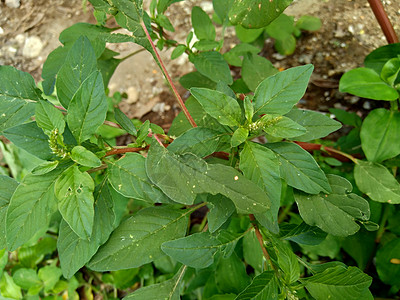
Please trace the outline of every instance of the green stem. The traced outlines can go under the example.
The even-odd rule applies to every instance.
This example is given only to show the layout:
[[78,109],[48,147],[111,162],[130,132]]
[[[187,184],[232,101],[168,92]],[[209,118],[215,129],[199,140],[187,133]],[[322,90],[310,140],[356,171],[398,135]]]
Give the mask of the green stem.
[[329,147],[328,147],[321,145],[321,150],[330,153],[328,152],[336,153],[342,156],[347,158],[352,161],[356,164],[358,164],[358,162],[356,158],[349,154],[343,152],[339,150]]
[[376,243],[379,244],[384,233],[386,229],[386,223],[388,219],[390,211],[390,204],[384,204],[384,210],[382,214],[381,220],[379,225],[379,229],[377,232],[375,240]]
[[173,82],[156,48],[144,23],[142,22],[141,21],[141,25],[151,46],[154,53],[156,59],[166,79],[174,94],[174,95],[178,102],[181,108],[192,127],[197,127],[197,126],[194,120],[187,109]]
[[131,53],[120,59],[122,61],[120,62],[127,60],[129,58],[146,50],[145,48],[142,48],[138,50]]
[[291,204],[287,205],[284,209],[280,215],[279,213],[278,222],[279,223],[281,223],[286,217],[290,211],[293,204],[292,202]]

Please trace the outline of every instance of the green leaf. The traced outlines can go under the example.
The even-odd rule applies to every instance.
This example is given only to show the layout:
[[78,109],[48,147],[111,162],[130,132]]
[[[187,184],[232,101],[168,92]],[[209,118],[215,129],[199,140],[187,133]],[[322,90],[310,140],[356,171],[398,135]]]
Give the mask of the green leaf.
[[297,109],[293,109],[285,115],[287,117],[299,124],[308,131],[302,135],[292,138],[297,141],[306,142],[327,136],[329,134],[341,128],[342,126],[340,123],[321,113],[313,111],[307,110]]
[[357,68],[345,73],[341,78],[339,84],[339,90],[342,92],[353,94],[360,97],[376,100],[395,100],[399,98],[399,94],[394,88],[390,86],[382,80],[378,74],[374,70],[367,68]]
[[237,242],[242,236],[236,236],[226,231],[218,233],[220,235],[214,236],[207,232],[196,233],[189,236],[163,243],[161,249],[168,255],[174,259],[192,268],[206,268],[214,262],[214,257],[218,251],[222,251],[226,248],[234,248]]
[[218,287],[222,292],[227,293],[239,293],[243,290],[249,285],[251,281],[249,277],[246,272],[245,265],[235,252],[228,258],[221,257],[217,265],[215,276],[215,281]]
[[56,76],[59,71],[63,65],[65,61],[69,51],[72,45],[66,46],[60,46],[51,52],[50,53],[47,58],[43,65],[43,69],[41,75],[43,79],[42,85],[44,94],[49,95],[53,93],[56,80]]
[[387,110],[383,108],[372,110],[365,119],[362,125],[360,135],[362,148],[368,160],[374,162],[380,162],[390,158],[392,158],[400,154],[400,144],[396,141],[400,141],[400,112]]
[[254,278],[251,284],[236,297],[235,300],[264,300],[262,299],[277,300],[278,298],[278,286],[275,279],[275,273],[272,271],[265,271],[259,275]]
[[203,75],[215,82],[221,81],[229,85],[233,83],[232,76],[229,67],[227,63],[219,52],[213,51],[208,52],[203,52],[193,56],[191,59],[197,70]]
[[[356,127],[361,127],[362,121],[361,117],[359,116],[354,112],[349,112],[342,109],[338,109],[332,108],[328,110],[335,115],[336,119],[337,119],[344,124]],[[292,113],[292,112],[293,111],[289,112]]]
[[173,209],[169,207],[161,206],[143,209],[125,221],[113,232],[108,240],[98,251],[88,264],[88,267],[97,271],[108,271],[132,268],[141,266],[154,260],[162,256],[161,246],[164,242],[185,236],[188,216],[191,211]]
[[61,135],[64,131],[65,125],[64,117],[60,110],[59,110],[50,103],[46,101],[40,100],[36,105],[35,113],[35,117],[37,125],[45,131],[50,132],[56,128]]
[[161,14],[162,13],[164,13],[168,7],[174,3],[182,1],[183,0],[159,0],[157,4],[157,12]]
[[250,54],[243,55],[242,72],[241,70],[242,77],[244,81],[251,91],[255,91],[258,85],[265,79],[277,73],[278,71],[272,64],[270,61],[263,57],[255,54]]
[[174,277],[168,280],[161,283],[155,284],[149,286],[143,287],[135,291],[134,293],[130,294],[122,299],[131,299],[135,300],[152,299],[175,300],[180,300],[180,282],[184,274],[186,269],[181,268]]
[[326,232],[336,236],[347,236],[356,233],[360,228],[355,220],[365,221],[369,219],[370,215],[369,205],[366,200],[355,194],[351,193],[352,187],[351,183],[339,176],[331,174],[327,176],[332,189],[332,193],[328,194],[321,193],[317,195],[309,195],[299,192],[295,192],[295,199],[299,209],[300,215],[307,224],[313,226],[317,226]]
[[34,155],[44,160],[48,160],[54,157],[54,155],[51,150],[49,146],[49,138],[36,124],[36,122],[30,122],[13,127],[8,129],[4,131],[4,136],[17,146]]
[[86,37],[82,36],[75,42],[69,51],[64,63],[57,75],[56,85],[58,98],[61,104],[67,109],[71,100],[81,85],[97,68],[96,55],[90,42]]
[[94,199],[95,200],[94,213],[93,230],[90,241],[79,237],[69,226],[64,220],[60,224],[59,237],[57,241],[57,247],[59,255],[62,272],[64,277],[68,279],[72,277],[75,273],[87,263],[97,251],[100,246],[106,242],[114,227],[115,216],[114,209],[114,198],[119,196],[105,180],[103,183],[96,188]]
[[231,200],[219,194],[215,195],[208,195],[207,199],[209,210],[210,210],[207,215],[207,218],[209,230],[212,233],[219,229],[231,216],[235,211],[235,206]]
[[146,163],[146,170],[149,177],[160,189],[172,199],[177,202],[185,204],[193,204],[196,194],[205,193],[209,193],[214,195],[219,193],[227,197],[233,201],[239,213],[254,213],[267,211],[270,206],[270,201],[265,193],[255,184],[246,178],[233,168],[227,166],[216,164],[208,164],[201,159],[191,154],[177,156],[153,141],[149,151]]
[[275,137],[288,138],[293,138],[297,136],[302,135],[306,132],[306,129],[300,125],[289,118],[279,115],[271,115],[267,114],[269,115],[265,115],[261,118],[261,122],[264,124],[263,131],[270,135]]
[[251,43],[253,42],[264,32],[265,28],[260,28],[256,29],[250,28],[244,28],[244,27],[240,25],[236,25],[238,26],[235,26],[235,30],[237,38],[243,43]]
[[134,136],[137,136],[137,130],[135,126],[132,122],[119,108],[115,108],[114,110],[114,114],[115,118],[119,125],[124,129],[130,134]]
[[281,240],[276,238],[272,238],[272,243],[275,254],[277,258],[277,263],[280,269],[283,273],[282,279],[283,279],[285,283],[289,285],[299,280],[300,275],[300,269],[297,257],[293,252],[291,248],[289,243],[285,243]]
[[197,100],[208,114],[217,119],[220,124],[231,126],[239,126],[241,119],[241,110],[239,105],[236,99],[230,97],[223,93],[218,91],[201,88],[191,88],[190,91],[191,93]]
[[43,281],[44,285],[44,290],[46,293],[53,289],[60,278],[62,274],[62,273],[61,269],[55,266],[43,266],[45,267],[39,269],[38,273],[38,277]]
[[6,218],[7,210],[9,206],[10,200],[15,191],[18,186],[18,182],[10,177],[4,175],[0,175],[0,248],[3,249],[7,247],[6,238]]
[[190,129],[184,133],[176,139],[168,146],[168,150],[176,154],[192,153],[200,157],[204,157],[209,155],[213,153],[217,150],[221,137],[225,135],[211,129],[200,127],[196,127],[191,129]]
[[395,44],[386,45],[378,48],[373,51],[365,58],[364,63],[365,67],[372,69],[378,74],[381,74],[382,69],[386,62],[391,59],[393,58],[397,58],[400,52],[400,43],[393,43]]
[[245,261],[245,262],[254,268],[256,272],[260,272],[261,273],[264,267],[264,257],[263,252],[260,246],[260,244],[255,233],[255,230],[250,230],[252,231],[247,232],[243,239],[243,257]]
[[187,49],[186,45],[183,45],[181,44],[179,45],[175,48],[171,54],[171,60],[173,60],[179,57],[184,53],[185,53],[186,49]]
[[63,172],[63,173],[57,180],[55,184],[55,192],[58,199],[58,208],[64,220],[68,223],[71,228],[80,238],[88,240],[91,236],[92,232],[94,215],[94,209],[93,205],[94,201],[93,194],[94,188],[94,184],[93,180],[89,174],[85,172],[83,173],[79,170],[78,166],[72,166]]
[[60,161],[46,161],[32,169],[31,173],[34,175],[42,175],[48,173],[53,170],[57,167]]
[[324,173],[320,168],[312,156],[306,151],[296,144],[285,142],[281,142],[277,143],[270,143],[265,145],[277,154],[280,164],[280,169],[281,175],[289,185],[308,193],[312,194],[316,194],[321,191],[326,192],[330,192],[331,190],[330,186]]
[[400,59],[398,58],[393,58],[388,61],[383,67],[380,75],[382,79],[390,85],[393,86],[397,83],[398,79],[398,76],[400,72]]
[[399,257],[400,249],[400,238],[395,238],[389,242],[379,249],[376,255],[376,266],[379,278],[383,282],[389,285],[396,286],[400,283],[400,266],[399,262],[400,256]]
[[115,162],[108,161],[108,179],[109,181],[116,191],[127,197],[145,201],[151,203],[166,203],[170,202],[168,197],[155,185],[150,181],[146,173],[145,164],[145,158],[137,153],[128,153],[122,158]]
[[232,136],[231,141],[231,145],[232,147],[236,147],[245,142],[247,139],[249,135],[249,131],[247,128],[239,127],[240,128],[236,129]]
[[21,288],[17,285],[15,283],[13,279],[7,272],[3,272],[0,282],[0,287],[1,297],[11,297],[9,298],[4,298],[7,300],[11,298],[14,299],[22,299],[22,297]]
[[358,162],[355,166],[354,171],[354,175],[356,182],[357,186],[361,191],[369,196],[372,200],[385,203],[396,204],[400,204],[400,185],[396,178],[391,174],[387,168],[382,165],[375,163],[358,160]]
[[72,149],[71,154],[71,159],[77,163],[81,165],[94,168],[97,167],[101,166],[101,160],[92,152],[86,149],[85,147],[81,146],[76,146]]
[[191,72],[186,74],[179,79],[179,82],[184,88],[189,89],[193,87],[200,87],[204,88],[215,89],[216,85],[216,83],[207,77],[203,75],[200,72],[196,71],[195,72]]
[[69,105],[67,119],[69,128],[79,144],[90,138],[104,121],[107,113],[107,105],[106,96],[104,90],[103,81],[100,72],[96,71],[91,74],[82,84],[73,97]]
[[22,288],[26,290],[27,290],[33,287],[37,287],[42,285],[42,282],[36,273],[36,271],[32,269],[23,268],[19,268],[13,275],[13,279],[16,284]]
[[247,53],[256,54],[260,52],[261,51],[259,48],[247,43],[240,43],[228,51],[223,54],[224,59],[231,65],[236,66],[242,66],[242,59]]
[[321,19],[317,17],[315,17],[308,15],[303,15],[298,19],[296,23],[296,27],[301,30],[312,31],[316,31],[320,29],[321,27]]
[[261,28],[266,26],[272,22],[276,18],[289,6],[292,0],[271,1],[269,0],[235,0],[229,12],[229,19],[232,24],[235,25],[239,24],[247,28]]
[[34,114],[34,102],[39,101],[41,99],[41,91],[36,86],[33,77],[29,74],[18,70],[10,66],[0,66],[0,134],[3,130],[21,124]]
[[304,245],[317,245],[324,241],[327,235],[327,234],[318,228],[314,226],[310,226],[303,222],[298,225],[294,224],[282,224],[280,227],[280,237],[283,239],[288,240]]
[[224,23],[225,20],[228,21],[227,19],[228,17],[228,13],[232,5],[234,0],[213,0],[213,7],[216,14],[218,16],[222,23]]
[[329,299],[337,300],[348,299],[365,299],[362,297],[372,282],[372,278],[365,274],[357,268],[351,267],[346,268],[338,265],[337,267],[329,268],[322,272],[311,277],[302,279],[300,280],[313,297],[317,300]]
[[313,65],[305,65],[303,66],[295,67],[278,73],[262,81],[255,91],[253,102],[255,109],[255,114],[280,114],[282,115],[288,113],[292,108],[303,96],[307,87],[309,79],[313,70]]
[[275,49],[282,55],[289,55],[293,54],[296,48],[296,38],[292,35],[288,35],[283,38],[275,40],[275,44],[274,45]]
[[216,36],[216,32],[211,20],[207,14],[207,13],[203,11],[200,7],[196,6],[195,5],[192,9],[191,17],[192,25],[194,32],[196,36],[199,40],[215,40]]
[[54,183],[64,169],[62,167],[44,175],[34,175],[30,174],[26,175],[15,191],[10,201],[7,213],[6,222],[7,244],[8,249],[12,251],[27,242],[39,231],[47,228],[49,224],[51,216],[57,209],[56,198],[54,192]]
[[280,40],[285,39],[290,36],[292,36],[292,34],[294,30],[294,18],[293,16],[289,16],[283,13],[279,16],[265,28],[265,30],[269,36],[277,40]]
[[[243,149],[240,153],[240,161],[239,166],[246,178],[250,179],[251,181],[255,183],[265,191],[271,201],[271,209],[265,213],[267,217],[277,229],[278,210],[279,212],[281,193],[281,182],[278,157],[270,149],[253,142],[246,142]],[[255,214],[256,218],[260,215],[259,214]]]

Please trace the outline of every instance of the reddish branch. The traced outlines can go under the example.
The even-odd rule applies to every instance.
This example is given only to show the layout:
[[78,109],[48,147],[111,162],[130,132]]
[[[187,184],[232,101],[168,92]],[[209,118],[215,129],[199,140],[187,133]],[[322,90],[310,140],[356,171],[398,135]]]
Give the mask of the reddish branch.
[[275,268],[270,258],[270,256],[267,250],[264,245],[264,241],[260,231],[259,230],[255,222],[255,218],[253,214],[249,214],[249,217],[252,223],[253,228],[255,229],[255,233],[261,247],[264,257],[269,261],[272,268],[272,269],[276,269]]
[[342,162],[347,162],[351,161],[356,162],[356,158],[346,153],[344,153],[340,151],[333,148],[324,146],[325,145],[311,143],[303,142],[294,142],[297,144],[302,148],[308,152],[312,152],[320,150],[325,151],[332,157]]
[[144,150],[148,150],[149,149],[149,145],[143,148],[140,147],[136,148],[133,147],[129,148],[119,148],[113,149],[109,151],[104,155],[106,156],[104,157],[118,154],[122,154],[130,152],[139,152]]
[[399,43],[399,40],[389,19],[385,11],[382,3],[381,0],[368,0],[369,3],[374,14],[389,44],[395,43]]

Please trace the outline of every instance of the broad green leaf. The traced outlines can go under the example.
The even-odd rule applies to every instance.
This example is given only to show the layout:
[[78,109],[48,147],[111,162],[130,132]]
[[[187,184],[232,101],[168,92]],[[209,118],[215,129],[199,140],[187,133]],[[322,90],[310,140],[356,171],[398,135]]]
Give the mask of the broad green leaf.
[[242,68],[241,72],[243,80],[251,91],[255,91],[258,86],[262,81],[278,72],[278,70],[274,67],[270,61],[263,57],[255,54],[247,53],[249,54],[243,55],[243,59]]
[[71,159],[77,163],[84,166],[95,168],[95,167],[99,167],[101,164],[101,160],[92,152],[86,149],[85,147],[81,146],[75,146],[71,151]]
[[249,135],[249,131],[247,128],[239,127],[240,128],[236,129],[232,136],[231,141],[231,147],[236,147],[240,145],[246,141]]
[[204,40],[199,40],[193,44],[193,48],[194,48],[200,51],[210,51],[216,49],[220,44],[220,43],[216,41]]
[[95,205],[93,228],[93,232],[89,241],[85,239],[81,239],[69,226],[64,220],[60,224],[59,236],[57,242],[57,247],[62,271],[65,278],[69,279],[92,258],[102,244],[106,242],[114,227],[115,215],[114,210],[114,202],[113,198],[116,194],[105,180],[102,184],[97,187],[94,195]]
[[376,266],[379,278],[383,282],[389,285],[395,286],[400,283],[400,266],[399,262],[400,258],[400,238],[395,238],[389,242],[379,249],[376,255]]
[[346,268],[338,265],[337,267],[329,268],[322,272],[311,277],[302,279],[300,280],[313,297],[317,300],[326,300],[329,296],[329,299],[338,300],[347,299],[352,300],[365,299],[362,297],[372,282],[372,278],[365,274],[357,268],[351,267]]
[[196,6],[195,5],[192,9],[191,17],[192,25],[194,32],[196,36],[199,40],[215,40],[216,34],[215,28],[212,23],[211,19],[209,17],[206,12],[203,11],[200,7]]
[[320,29],[322,24],[321,25],[321,20],[320,18],[308,15],[303,15],[298,19],[296,23],[296,27],[301,30],[312,31],[316,31]]
[[43,65],[43,69],[41,75],[43,79],[42,85],[44,94],[49,95],[53,93],[56,80],[56,76],[59,71],[63,65],[65,61],[69,51],[72,45],[67,46],[60,46],[51,52],[50,53],[47,58]]
[[6,238],[6,217],[7,211],[11,198],[15,191],[18,186],[18,182],[10,177],[4,175],[0,175],[0,248],[3,249],[7,247]]
[[162,13],[164,13],[168,7],[174,3],[182,1],[183,0],[159,0],[157,4],[157,12],[161,14]]
[[52,214],[56,211],[57,207],[56,197],[54,193],[54,184],[56,180],[62,172],[64,168],[60,168],[43,175],[34,175],[30,174],[26,175],[15,191],[10,201],[7,213],[6,222],[7,244],[8,249],[12,251],[27,242],[40,230],[47,229]]
[[339,84],[339,88],[341,92],[349,93],[361,97],[376,100],[395,100],[399,98],[399,93],[392,87],[382,80],[378,74],[374,70],[367,68],[357,68],[345,73],[341,78]]
[[235,25],[239,24],[247,28],[259,28],[267,26],[269,24],[283,12],[290,4],[292,0],[271,1],[269,0],[235,0],[229,12],[229,19],[232,24]]
[[292,35],[294,28],[294,18],[293,16],[289,16],[283,13],[279,16],[266,27],[265,30],[269,36],[275,39],[276,40],[281,40],[287,38],[287,37]]
[[[332,109],[329,109],[330,112],[336,116],[334,117],[344,124],[356,127],[361,127],[362,122],[362,118],[359,116],[354,112],[349,112],[342,109],[330,108]],[[291,110],[291,112],[289,114],[293,112]]]
[[80,238],[88,240],[91,236],[92,232],[94,215],[94,209],[93,205],[94,201],[93,194],[94,188],[94,184],[93,180],[89,174],[85,172],[84,173],[79,170],[78,166],[75,165],[65,170],[55,183],[55,192],[58,199],[58,208],[63,218],[71,228]]
[[105,53],[108,49],[106,48],[105,52],[104,51],[102,55],[97,61],[97,66],[102,75],[103,81],[104,86],[107,87],[110,81],[110,80],[116,69],[123,60],[114,58],[107,55]]
[[69,51],[64,63],[58,72],[56,82],[57,96],[61,104],[66,108],[68,108],[70,101],[81,85],[97,68],[97,63],[95,53],[91,44],[87,38],[82,36],[75,42]]
[[46,101],[40,100],[36,105],[35,113],[35,117],[37,125],[45,131],[50,132],[56,128],[61,135],[64,131],[65,125],[64,117],[60,110],[59,110],[50,103]]
[[318,112],[307,110],[297,109],[293,109],[289,112],[285,116],[291,119],[305,128],[308,131],[302,135],[296,136],[293,140],[304,142],[314,140],[319,138],[324,137],[333,132],[341,128],[342,125],[338,122],[323,114]]
[[218,251],[222,251],[225,247],[233,247],[242,236],[236,236],[228,232],[225,232],[224,238],[219,239],[219,235],[215,236],[211,235],[209,232],[200,232],[202,233],[197,233],[178,239],[169,241],[162,244],[161,249],[168,255],[174,259],[192,268],[206,268],[214,262],[214,257]]
[[53,170],[57,167],[60,161],[56,160],[58,161],[46,161],[32,169],[31,173],[34,175],[42,175],[48,173]]
[[107,113],[107,105],[106,96],[104,90],[103,81],[100,72],[96,71],[89,75],[79,88],[69,104],[67,119],[69,128],[79,144],[90,138],[104,121]]
[[255,233],[255,230],[250,230],[252,231],[247,232],[243,239],[243,257],[246,263],[253,267],[254,268],[256,272],[262,272],[264,268],[264,264],[265,260],[262,249]]
[[296,38],[292,35],[288,35],[284,37],[285,38],[275,40],[274,48],[282,55],[289,55],[293,54],[296,48]]
[[196,127],[187,131],[176,139],[168,146],[168,150],[176,154],[192,153],[200,157],[204,157],[209,155],[215,152],[220,142],[221,136],[224,135],[220,133],[211,129],[200,127]]
[[[375,241],[376,237],[376,231],[379,227],[373,231],[369,231],[362,229],[355,234],[347,237],[343,242],[342,249],[356,261],[358,267],[362,270],[364,270],[370,262],[370,258],[376,256],[376,251],[375,247],[376,243]],[[365,226],[365,222],[363,225]]]
[[249,122],[251,122],[254,114],[254,109],[253,105],[250,100],[249,97],[245,97],[244,102],[244,108],[246,120]]
[[255,109],[255,114],[261,115],[262,114],[280,114],[282,115],[288,113],[292,108],[301,98],[305,94],[309,79],[313,70],[313,65],[303,65],[305,66],[294,67],[278,73],[262,81],[256,90],[253,101]]
[[227,293],[239,293],[243,290],[249,285],[251,281],[250,277],[246,273],[245,265],[235,252],[228,258],[221,257],[217,265],[215,276],[215,281],[218,287],[222,292]]
[[48,160],[55,157],[51,150],[49,146],[49,137],[45,134],[44,134],[43,130],[36,125],[36,122],[30,122],[13,127],[8,129],[4,131],[4,136],[17,146],[30,153],[44,160]]
[[368,202],[356,194],[351,193],[352,187],[351,183],[339,176],[331,174],[327,176],[333,192],[329,194],[321,193],[317,195],[308,195],[301,192],[295,193],[295,199],[299,209],[300,215],[307,224],[313,226],[317,226],[324,231],[335,236],[347,236],[356,233],[360,228],[355,220],[365,221],[369,219],[370,213]]
[[272,300],[278,300],[278,286],[275,279],[275,273],[272,271],[266,271],[255,277],[250,285],[245,288],[234,300],[261,300],[265,299]]
[[223,24],[225,20],[228,21],[227,19],[228,17],[228,13],[234,1],[235,0],[213,0],[213,7],[215,12]]
[[277,264],[279,268],[283,273],[282,279],[283,279],[285,283],[289,285],[292,284],[298,280],[300,276],[300,269],[297,257],[293,252],[291,248],[289,243],[285,243],[281,240],[273,237],[272,242],[272,246],[274,250],[275,254],[277,258]]
[[393,58],[397,58],[400,52],[400,43],[393,43],[395,44],[386,45],[378,48],[373,51],[366,57],[364,61],[365,67],[375,70],[376,73],[379,74],[381,73],[383,67],[387,61]]
[[185,52],[187,48],[186,45],[183,45],[181,44],[179,45],[175,48],[171,54],[171,60],[173,60],[179,57]]
[[208,228],[211,233],[215,232],[218,229],[226,222],[235,211],[235,206],[231,200],[219,194],[215,195],[208,195],[207,199],[209,210],[208,215],[207,213]]
[[41,100],[41,91],[36,86],[33,77],[29,74],[18,70],[10,66],[0,66],[0,132],[8,128],[21,124],[34,114],[35,102]]
[[383,108],[372,110],[365,119],[362,125],[360,135],[362,148],[368,160],[374,162],[380,162],[387,159],[392,158],[400,154],[400,144],[396,141],[400,141],[400,112],[387,110]]
[[255,184],[246,178],[233,168],[227,166],[216,164],[209,164],[192,154],[177,156],[153,141],[149,151],[146,163],[146,170],[149,177],[160,189],[172,199],[177,202],[185,204],[193,204],[196,194],[209,193],[214,195],[219,193],[227,197],[233,201],[239,213],[251,213],[264,212],[268,210],[270,206],[270,201],[265,193]]
[[128,153],[122,158],[116,162],[108,161],[108,179],[109,181],[116,191],[127,197],[145,201],[151,203],[166,203],[170,202],[168,197],[155,185],[150,181],[146,173],[145,164],[145,158],[137,153]]
[[265,145],[277,154],[280,164],[280,171],[281,175],[289,185],[305,192],[312,194],[317,194],[320,192],[330,192],[331,190],[330,186],[324,173],[320,168],[312,156],[306,151],[296,144],[285,142],[281,142],[277,143],[270,143]]
[[116,120],[121,126],[124,129],[130,134],[134,136],[137,136],[137,130],[133,123],[119,108],[115,108],[114,111],[114,115]]
[[254,28],[256,29],[250,28],[246,28],[240,25],[236,25],[235,28],[236,35],[239,40],[243,43],[251,43],[253,42],[264,32],[265,28]]
[[[0,281],[0,296],[4,299],[8,300],[9,299],[22,299],[22,297],[21,288],[17,285],[16,284],[13,279],[7,272],[3,272]],[[9,297],[11,298],[6,298]]]
[[228,51],[223,54],[224,59],[231,65],[241,67],[242,65],[242,58],[248,53],[256,54],[260,52],[260,48],[254,46],[250,44],[244,43],[240,43]]
[[232,76],[229,67],[227,63],[219,52],[213,51],[208,52],[203,52],[193,56],[191,59],[197,70],[203,75],[215,82],[221,81],[229,85],[233,83]]
[[[271,201],[271,209],[264,213],[271,224],[274,227],[278,230],[277,221],[281,195],[281,182],[278,157],[270,149],[253,142],[246,142],[244,147],[240,154],[240,160],[239,167],[245,176],[260,187],[263,188]],[[259,214],[255,214],[256,218],[259,217]]]
[[31,269],[23,268],[19,268],[13,275],[13,279],[16,284],[22,288],[26,290],[27,290],[33,287],[41,287],[42,283],[35,270]]
[[382,165],[375,163],[358,160],[358,164],[355,165],[354,171],[354,175],[357,186],[361,191],[369,196],[372,200],[385,203],[396,204],[400,204],[400,185],[396,178],[391,174],[387,168]]
[[294,121],[287,117],[278,115],[264,115],[260,121],[264,123],[263,131],[272,136],[276,137],[289,138],[293,138],[306,133],[306,129]]
[[326,238],[327,234],[317,227],[308,225],[303,222],[298,225],[294,224],[282,224],[280,227],[280,237],[283,239],[288,240],[304,245],[317,245],[321,243]]
[[48,266],[44,266],[44,267],[39,269],[38,273],[38,277],[43,281],[44,286],[44,290],[46,293],[53,289],[60,278],[62,274],[62,273],[61,269],[55,266],[51,266],[49,265]]
[[190,91],[191,93],[197,100],[208,114],[217,119],[220,124],[231,126],[239,126],[241,119],[241,110],[239,105],[236,99],[230,97],[223,93],[218,91],[201,88],[191,88]]
[[179,284],[184,274],[186,269],[181,268],[174,277],[168,280],[161,283],[155,284],[149,286],[143,287],[135,291],[134,293],[130,294],[122,299],[130,299],[137,300],[152,299],[175,300],[180,300],[180,291],[181,289]]
[[154,260],[162,256],[161,246],[164,242],[185,236],[188,216],[192,211],[175,209],[163,206],[144,208],[125,221],[118,227],[113,232],[108,240],[98,251],[88,264],[88,267],[97,271],[108,271],[132,268],[141,266]]
[[400,72],[400,59],[398,58],[393,58],[388,61],[383,67],[380,75],[382,79],[390,85],[393,86],[398,82],[398,76]]
[[186,74],[179,79],[179,83],[185,88],[189,90],[190,88],[195,87],[200,87],[204,88],[215,89],[216,85],[216,83],[207,77],[203,75],[199,72],[198,71],[194,71]]

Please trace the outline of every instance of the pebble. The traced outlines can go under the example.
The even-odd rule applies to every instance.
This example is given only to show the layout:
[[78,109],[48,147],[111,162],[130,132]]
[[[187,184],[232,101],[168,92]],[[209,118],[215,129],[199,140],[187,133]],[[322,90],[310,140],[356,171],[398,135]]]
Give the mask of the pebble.
[[213,4],[211,2],[205,1],[204,3],[203,1],[200,5],[201,8],[207,13],[212,13],[213,11]]
[[363,108],[366,110],[370,110],[371,108],[371,103],[369,101],[365,101],[363,104]]
[[139,98],[139,94],[138,90],[134,87],[130,86],[127,90],[128,97],[126,101],[127,103],[132,104],[136,103],[137,102]]
[[1,26],[0,28],[0,35],[3,35],[4,34],[4,30]]
[[157,103],[153,106],[152,111],[158,113],[164,113],[166,109],[165,109],[166,107],[164,106],[166,106],[164,102],[159,102]]
[[25,57],[30,58],[34,58],[38,56],[41,52],[43,48],[43,44],[40,38],[36,36],[31,36],[26,39],[23,47],[22,54]]
[[5,0],[6,7],[7,6],[11,8],[18,8],[20,5],[20,0]]

